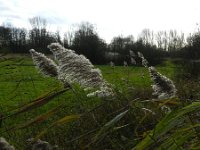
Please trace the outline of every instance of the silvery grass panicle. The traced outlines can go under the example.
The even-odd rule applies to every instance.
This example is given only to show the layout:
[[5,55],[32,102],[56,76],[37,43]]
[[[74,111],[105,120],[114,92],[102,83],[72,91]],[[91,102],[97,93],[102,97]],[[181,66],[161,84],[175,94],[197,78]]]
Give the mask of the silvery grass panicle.
[[94,96],[98,97],[103,98],[111,96],[115,96],[114,95],[113,91],[109,84],[106,83],[104,84],[99,88],[101,89],[94,92],[88,94],[87,96],[90,97],[96,97]]
[[124,67],[127,67],[128,65],[128,64],[125,60],[123,63]]
[[43,141],[39,139],[36,141],[34,141],[34,138],[31,138],[27,140],[28,147],[26,147],[32,150],[53,150],[57,149],[57,146],[53,146],[48,143],[49,142]]
[[75,52],[69,49],[66,49],[59,44],[57,43],[53,43],[48,46],[48,47],[53,53],[55,57],[58,61],[59,66],[58,71],[58,79],[62,81],[63,82],[67,82],[71,84],[77,82],[75,83],[79,83],[82,87],[86,88],[90,87],[92,88],[101,87],[102,84],[104,84],[104,81],[100,70],[95,68],[94,67],[92,64],[85,56],[76,54]]
[[176,94],[177,90],[172,80],[171,80],[165,76],[156,71],[157,70],[153,67],[149,67],[149,72],[152,80],[154,84],[152,86],[154,93],[152,94],[158,97],[158,99],[165,99],[174,97]]
[[115,66],[114,62],[110,61],[110,66],[113,68]]
[[154,92],[153,91],[153,95],[157,96],[159,100],[160,99],[165,99],[175,97],[177,90],[172,80],[171,80],[165,76],[159,73],[155,68],[151,66],[149,68],[149,64],[147,60],[146,60],[141,52],[138,52],[138,58],[139,56],[142,60],[142,64],[144,67],[148,67],[149,72],[151,77],[151,79],[153,82],[152,88]]
[[146,60],[141,52],[138,52],[138,58],[139,56],[142,60],[142,64],[144,67],[148,67],[149,64],[147,60]]
[[132,65],[136,65],[136,60],[135,59],[131,57],[131,63]]
[[130,61],[132,65],[136,65],[136,59],[135,61],[136,55],[132,50],[129,50],[130,58],[131,61]]
[[[43,54],[35,52],[34,50],[29,50],[32,54],[33,60],[38,67],[41,71],[42,72],[46,74],[51,73],[51,66],[52,68],[52,72],[56,73],[55,74],[54,78],[55,76],[59,80],[65,85],[72,85],[73,83],[77,83],[82,87],[87,90],[88,89],[97,88],[101,90],[97,92],[100,93],[104,93],[100,95],[109,96],[113,94],[109,84],[103,79],[101,71],[98,69],[94,68],[93,64],[88,60],[85,56],[76,54],[73,50],[63,48],[59,43],[53,43],[49,45],[48,46],[48,47],[53,54],[57,60],[58,62],[58,66],[51,60],[47,58]],[[93,95],[97,96],[100,94],[95,94]],[[88,95],[91,96],[91,93]]]
[[136,56],[136,54],[131,50],[129,50],[129,53],[131,57],[135,58]]
[[15,150],[15,148],[11,145],[2,137],[0,137],[0,150]]
[[37,67],[38,69],[39,67],[40,72],[44,74],[45,75],[53,77],[56,77],[58,74],[58,67],[53,60],[50,59],[45,56],[44,54],[37,52],[33,49],[31,49],[30,52],[32,56],[33,62]]

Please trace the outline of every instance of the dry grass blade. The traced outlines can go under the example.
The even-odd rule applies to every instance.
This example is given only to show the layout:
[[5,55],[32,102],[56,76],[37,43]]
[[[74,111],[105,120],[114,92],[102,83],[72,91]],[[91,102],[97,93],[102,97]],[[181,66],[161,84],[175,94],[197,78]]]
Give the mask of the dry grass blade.
[[170,104],[168,105],[179,105],[180,103],[180,99],[177,97],[174,97],[170,98],[161,100],[155,99],[151,100],[153,99],[141,101],[141,102],[145,102],[143,103],[148,102],[153,103],[151,102],[155,103],[154,102],[161,104],[162,105]]
[[30,121],[27,122],[16,127],[15,126],[5,130],[6,131],[0,132],[2,133],[10,131],[13,131],[19,129],[23,129],[29,127],[33,125],[41,122],[44,121],[50,117],[54,114],[56,113],[56,111],[63,105],[59,105],[59,106],[51,110],[46,113],[42,114],[43,115],[38,116]]
[[80,118],[80,115],[69,115],[71,116],[66,116],[60,119],[53,123],[53,125],[60,125],[65,123],[69,121],[75,120]]
[[38,116],[32,120],[24,124],[19,126],[17,129],[22,129],[30,126],[34,124],[39,123],[47,119],[54,114],[55,114],[55,113],[62,105],[59,106],[51,110],[46,113],[39,116]]
[[[51,94],[56,92],[57,91],[59,90],[56,88],[55,88],[50,91],[46,92],[35,99],[26,103],[21,105],[16,108],[13,109],[13,108],[5,112],[8,112],[6,113],[16,112],[21,108],[22,108],[27,105],[29,105],[29,104],[40,100],[51,95]],[[10,116],[8,116],[6,117],[6,115],[3,119],[7,118],[8,117]]]
[[173,97],[171,98],[166,99],[157,101],[161,104],[166,105],[167,104],[176,105],[180,104],[179,100],[180,102],[180,99],[176,97]]
[[66,116],[58,120],[53,123],[47,128],[40,132],[34,139],[35,142],[37,140],[44,135],[46,133],[47,133],[48,130],[53,127],[57,125],[61,125],[65,123],[67,123],[78,119],[82,116],[80,115],[68,115],[70,116]]
[[[68,90],[69,89],[62,89],[62,90],[52,93],[49,94],[44,96],[45,97],[42,97],[32,101],[29,103],[18,109],[15,113],[8,116],[6,116],[9,117],[14,116],[24,112],[30,111],[38,107],[42,106],[50,101],[57,96],[61,94],[62,94]],[[6,117],[4,118],[3,119],[7,118]]]

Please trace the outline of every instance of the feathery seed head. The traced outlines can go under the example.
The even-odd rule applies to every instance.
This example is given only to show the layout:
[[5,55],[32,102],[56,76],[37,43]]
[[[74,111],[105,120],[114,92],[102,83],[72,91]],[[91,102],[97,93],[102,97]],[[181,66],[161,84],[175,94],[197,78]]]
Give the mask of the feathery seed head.
[[[105,93],[107,94],[105,95],[110,95],[114,93],[109,93],[111,90],[112,92],[111,88],[106,86],[106,82],[103,78],[101,71],[93,66],[93,65],[85,56],[76,54],[73,50],[63,48],[59,43],[53,43],[49,45],[48,46],[48,47],[53,53],[58,62],[58,66],[51,60],[47,58],[44,54],[39,53],[34,50],[30,50],[34,62],[38,67],[42,73],[53,76],[56,76],[58,80],[59,80],[65,85],[70,85],[74,83],[78,83],[79,85],[85,89],[92,88],[96,88],[100,89],[101,93]],[[106,92],[105,91],[105,86],[106,88]],[[100,92],[95,92],[98,93]]]
[[143,54],[140,52],[138,52],[138,57],[143,58],[144,58]]
[[110,65],[112,67],[116,66],[115,65],[111,60]]
[[56,52],[60,52],[65,49],[64,48],[64,47],[58,43],[51,43],[51,44],[47,46],[53,53]]
[[29,144],[29,148],[31,148],[33,150],[52,150],[56,148],[58,146],[53,146],[48,143],[49,142],[43,141],[39,139],[36,141],[34,141],[34,138],[31,138],[27,140],[28,144]]
[[136,65],[136,60],[135,59],[131,57],[131,63],[132,65]]
[[104,98],[110,96],[110,93],[109,92],[97,90],[97,91],[87,94],[87,97],[95,97]]
[[125,67],[129,66],[128,65],[126,61],[123,62],[124,66]]
[[131,50],[129,50],[129,52],[130,56],[135,58],[136,56],[136,54]]
[[103,98],[107,97],[114,96],[114,93],[112,89],[109,84],[105,82],[100,88],[101,89],[94,92],[87,94],[87,97],[96,97]]
[[148,67],[148,63],[149,64],[147,60],[143,57],[142,58],[142,64],[144,67]]
[[46,57],[44,54],[37,52],[33,49],[31,49],[30,52],[32,56],[33,62],[40,71],[41,72],[45,75],[53,77],[56,77],[58,74],[58,67],[54,61]]
[[162,107],[161,105],[161,110],[166,114],[170,113],[171,111],[170,107],[166,106],[167,105],[163,105]]
[[0,150],[15,150],[15,148],[11,145],[2,137],[0,137]]
[[155,92],[152,94],[158,96],[159,99],[164,99],[174,97],[176,94],[177,90],[172,80],[171,80],[165,76],[156,71],[157,70],[153,67],[149,67],[149,72],[152,80],[154,84],[152,86],[153,91]]
[[142,59],[142,64],[144,67],[148,67],[149,63],[148,62],[144,57],[144,55],[140,52],[138,52],[138,57]]
[[[62,81],[63,82],[67,82],[71,84],[74,83],[79,83],[82,87],[86,88],[87,87],[100,87],[104,82],[101,72],[99,69],[95,69],[91,62],[85,57],[86,56],[76,54],[74,51],[67,49],[66,49],[59,44],[57,43],[53,43],[48,46],[49,49],[56,55],[56,59],[57,59],[59,64],[58,75],[58,79]],[[56,50],[56,54],[55,52]]]

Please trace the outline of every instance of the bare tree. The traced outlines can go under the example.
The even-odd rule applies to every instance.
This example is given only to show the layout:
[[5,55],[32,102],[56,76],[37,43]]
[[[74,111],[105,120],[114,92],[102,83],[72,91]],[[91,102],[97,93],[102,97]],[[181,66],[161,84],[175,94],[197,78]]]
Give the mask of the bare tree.
[[32,29],[30,31],[30,37],[32,44],[33,44],[40,47],[44,44],[46,45],[46,43],[44,43],[44,39],[45,39],[47,33],[46,29],[47,23],[46,19],[39,17],[32,17],[34,18],[30,18],[29,21],[32,27]]
[[149,29],[146,29],[142,30],[141,34],[139,36],[139,38],[141,38],[146,46],[146,44],[154,45],[154,35],[153,31],[152,31]]
[[46,19],[42,18],[38,16],[35,17],[31,18],[30,17],[29,21],[32,27],[32,28],[41,29],[39,30],[46,28],[47,24],[47,23]]
[[73,43],[74,35],[75,37],[75,32],[73,27],[69,27],[71,28],[66,32],[64,34],[64,46],[69,48],[72,47]]
[[48,31],[47,30],[47,23],[46,19],[39,17],[34,17],[30,19],[29,18],[30,25],[31,23],[32,28],[29,33],[30,45],[34,48],[39,48],[47,52],[49,52],[49,51],[46,46],[47,45],[53,42],[57,42],[61,43],[60,33],[57,31],[56,33],[52,33]]

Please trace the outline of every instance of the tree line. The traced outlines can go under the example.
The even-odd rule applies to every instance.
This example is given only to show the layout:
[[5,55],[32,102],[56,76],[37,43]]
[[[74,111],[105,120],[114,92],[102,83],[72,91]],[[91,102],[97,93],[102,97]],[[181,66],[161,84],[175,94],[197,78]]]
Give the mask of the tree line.
[[110,43],[106,43],[98,34],[95,28],[95,26],[87,22],[84,22],[78,25],[76,29],[74,30],[67,31],[62,39],[59,31],[53,32],[47,30],[48,23],[47,23],[46,19],[39,17],[34,17],[28,20],[31,26],[30,30],[23,28],[17,28],[7,24],[2,24],[0,27],[0,53],[5,53],[9,52],[14,53],[28,53],[28,50],[32,48],[36,49],[44,53],[49,53],[49,50],[47,49],[47,45],[53,42],[58,42],[62,44],[65,48],[73,49],[79,54],[83,54],[95,64],[105,64],[111,61],[117,64],[122,64],[123,60],[124,61],[130,62],[130,50],[136,53],[138,51],[142,52],[152,65],[159,63],[163,59],[167,57],[194,59],[198,59],[200,55],[200,33],[199,31],[187,37],[185,37],[184,33],[179,34],[176,30],[164,31],[160,31],[156,33],[148,29],[144,29],[139,35],[136,40],[133,35],[125,36],[122,35],[114,37]]

